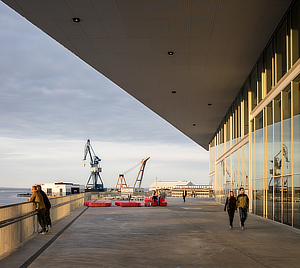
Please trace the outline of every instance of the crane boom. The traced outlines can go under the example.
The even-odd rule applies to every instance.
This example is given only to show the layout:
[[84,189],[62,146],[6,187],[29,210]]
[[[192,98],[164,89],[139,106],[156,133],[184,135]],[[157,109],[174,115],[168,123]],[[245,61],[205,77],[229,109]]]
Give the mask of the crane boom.
[[143,159],[141,162],[140,170],[139,171],[136,179],[134,185],[135,188],[137,183],[138,183],[138,187],[141,187],[142,180],[144,173],[146,162],[151,158],[150,157]]

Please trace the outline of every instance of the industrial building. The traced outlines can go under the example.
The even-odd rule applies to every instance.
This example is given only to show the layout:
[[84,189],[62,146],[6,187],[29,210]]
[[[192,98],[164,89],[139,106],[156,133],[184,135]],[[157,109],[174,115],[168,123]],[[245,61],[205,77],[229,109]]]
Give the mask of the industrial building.
[[187,197],[195,197],[206,198],[213,197],[213,186],[211,185],[189,185],[185,186],[181,185],[176,185],[178,186],[173,187],[171,193],[172,197],[182,197],[184,189],[187,193]]
[[182,186],[195,185],[190,181],[183,180],[181,181],[157,181],[152,183],[149,187],[149,189],[150,191],[158,189],[161,190],[170,190],[177,186]]
[[49,196],[67,196],[67,195],[83,193],[85,192],[85,186],[83,185],[78,184],[69,182],[57,182],[55,183],[45,183],[41,185],[42,190]]
[[54,39],[160,116],[205,149],[209,150],[210,160],[209,180],[213,187],[216,200],[223,202],[230,189],[237,193],[240,186],[244,187],[250,199],[250,212],[300,229],[300,145],[300,94],[299,90],[300,59],[300,0],[267,0],[263,1],[243,0],[201,0],[197,1],[191,0],[174,1],[170,0],[115,0],[107,1],[89,0],[42,1],[2,0]]

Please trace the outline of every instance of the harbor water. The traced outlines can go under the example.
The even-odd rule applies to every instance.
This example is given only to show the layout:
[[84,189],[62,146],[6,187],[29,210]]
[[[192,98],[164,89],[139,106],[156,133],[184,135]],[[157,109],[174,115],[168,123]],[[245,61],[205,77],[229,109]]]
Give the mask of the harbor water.
[[20,194],[24,194],[31,193],[31,188],[16,188],[0,187],[0,206],[3,206],[18,203],[26,202],[28,199],[28,197],[19,197],[16,195]]

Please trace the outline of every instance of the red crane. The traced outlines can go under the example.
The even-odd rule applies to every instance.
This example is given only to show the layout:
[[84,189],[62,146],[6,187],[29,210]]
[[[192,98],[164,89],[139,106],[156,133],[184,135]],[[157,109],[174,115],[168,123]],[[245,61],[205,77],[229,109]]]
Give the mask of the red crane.
[[134,166],[128,170],[119,175],[115,189],[116,190],[128,187],[128,186],[125,179],[125,174],[129,173],[131,171],[136,168],[136,167],[140,165],[140,168],[133,187],[136,187],[136,184],[138,184],[138,187],[141,187],[142,180],[144,173],[146,162],[151,158],[149,157],[141,160],[141,166],[140,163],[139,163]]

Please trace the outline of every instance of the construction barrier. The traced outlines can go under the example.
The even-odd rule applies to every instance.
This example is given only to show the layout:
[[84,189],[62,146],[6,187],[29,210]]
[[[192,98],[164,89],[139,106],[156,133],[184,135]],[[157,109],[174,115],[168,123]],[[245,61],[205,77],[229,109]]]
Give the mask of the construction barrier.
[[110,202],[84,202],[84,206],[93,207],[108,207],[112,205],[112,203]]
[[125,207],[141,207],[141,203],[139,202],[116,202],[114,203],[118,206]]
[[153,202],[153,199],[151,198],[145,198],[144,201],[146,207],[150,207],[151,205],[151,207],[160,206],[167,206],[167,201],[166,203],[164,198],[160,198],[160,203],[158,206],[158,202]]

